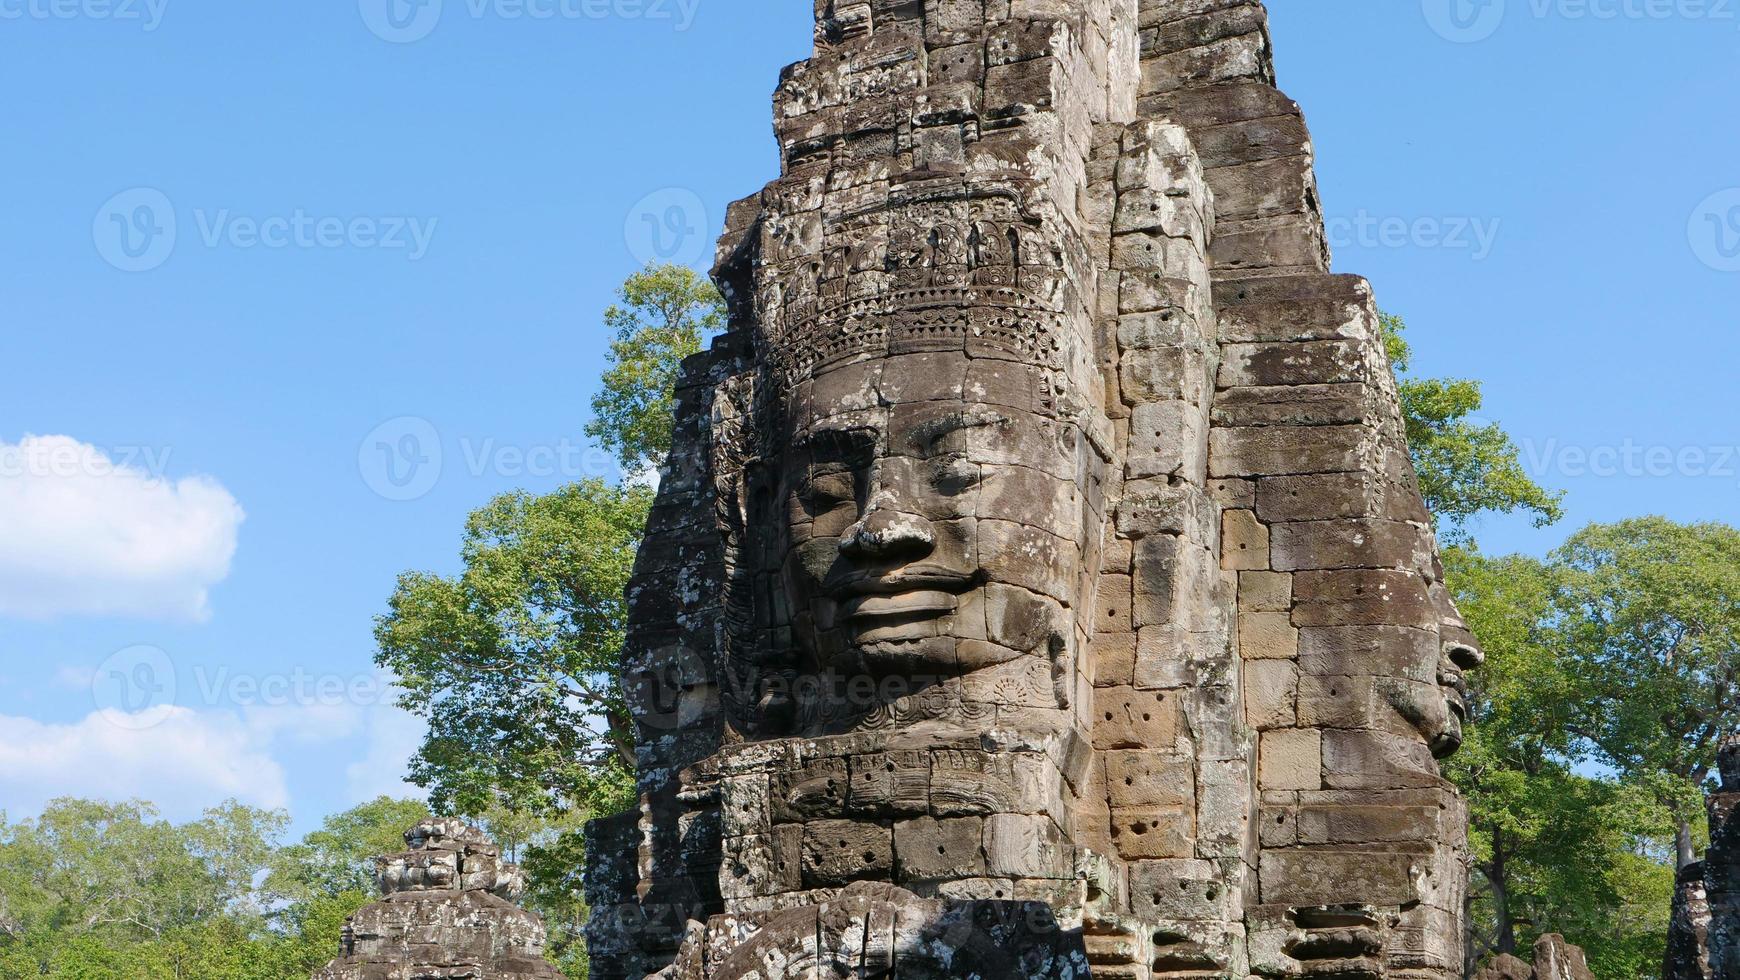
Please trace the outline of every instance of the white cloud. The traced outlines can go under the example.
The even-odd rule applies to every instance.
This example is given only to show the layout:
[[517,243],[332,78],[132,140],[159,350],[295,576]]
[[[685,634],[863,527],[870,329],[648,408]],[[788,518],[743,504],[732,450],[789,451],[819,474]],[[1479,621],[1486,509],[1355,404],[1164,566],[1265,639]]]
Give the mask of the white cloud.
[[338,769],[345,757],[360,759],[344,767],[346,806],[384,795],[421,798],[423,791],[404,782],[407,762],[419,744],[423,729],[420,720],[389,704],[341,705],[311,704],[195,711],[186,707],[162,706],[137,715],[103,710],[72,724],[52,724],[25,717],[0,715],[0,800],[12,819],[34,816],[52,799],[66,796],[109,800],[142,799],[155,803],[169,820],[187,820],[231,798],[262,808],[289,808],[292,802],[291,785],[317,771]]
[[117,615],[156,619],[201,621],[209,617],[209,590],[228,576],[244,511],[227,490],[209,477],[192,477],[173,482],[163,477],[149,457],[112,459],[101,450],[64,436],[27,436],[17,445],[0,442],[0,614],[37,619],[74,615]]
[[51,799],[66,796],[114,800],[140,798],[156,803],[168,817],[184,819],[231,798],[263,808],[286,807],[290,800],[284,769],[239,717],[231,712],[197,713],[187,708],[165,708],[159,723],[146,727],[116,723],[101,711],[71,725],[50,724],[27,718],[0,715],[0,794],[14,817],[36,814]]
[[381,707],[371,712],[366,752],[364,758],[346,767],[347,789],[353,802],[363,802],[383,796],[419,799],[425,795],[425,790],[405,781],[409,761],[421,744],[425,731],[425,722],[397,707]]

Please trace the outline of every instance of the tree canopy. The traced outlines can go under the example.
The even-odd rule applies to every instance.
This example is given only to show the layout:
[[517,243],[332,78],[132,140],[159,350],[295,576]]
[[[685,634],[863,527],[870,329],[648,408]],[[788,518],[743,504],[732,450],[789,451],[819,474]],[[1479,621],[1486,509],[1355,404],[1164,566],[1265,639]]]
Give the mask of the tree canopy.
[[656,471],[668,455],[673,435],[674,390],[682,360],[701,351],[707,338],[725,326],[725,303],[711,282],[688,267],[656,264],[628,278],[619,292],[620,305],[613,305],[604,312],[604,325],[615,334],[601,388],[591,403],[594,418],[584,430],[606,450],[616,456],[625,473],[632,477]]

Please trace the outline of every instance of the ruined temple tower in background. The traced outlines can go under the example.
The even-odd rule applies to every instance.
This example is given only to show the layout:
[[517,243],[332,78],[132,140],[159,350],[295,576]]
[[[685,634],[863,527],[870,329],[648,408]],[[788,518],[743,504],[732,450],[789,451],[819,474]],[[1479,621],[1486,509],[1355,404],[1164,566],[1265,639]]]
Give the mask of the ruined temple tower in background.
[[542,919],[515,904],[526,888],[521,868],[502,859],[500,848],[480,831],[458,820],[436,819],[423,822],[404,834],[408,851],[376,859],[376,874],[381,900],[359,910],[345,925],[338,957],[314,975],[315,980],[559,980],[563,974],[544,957],[546,930]]
[[1740,976],[1740,815],[1740,735],[1728,738],[1719,755],[1719,786],[1708,798],[1710,844],[1705,859],[1680,870],[1664,971],[1664,980],[1723,980]]
[[1309,138],[1298,107],[1275,88],[1264,6],[1248,0],[816,0],[816,54],[783,72],[774,101],[782,176],[730,210],[715,277],[731,304],[731,329],[684,367],[674,447],[633,583],[625,678],[638,729],[640,809],[592,825],[588,882],[595,978],[784,979],[827,976],[1188,978],[1320,976],[1444,980],[1461,976],[1466,831],[1463,805],[1436,765],[1461,743],[1462,676],[1481,656],[1449,599],[1410,461],[1377,313],[1365,281],[1330,274]]

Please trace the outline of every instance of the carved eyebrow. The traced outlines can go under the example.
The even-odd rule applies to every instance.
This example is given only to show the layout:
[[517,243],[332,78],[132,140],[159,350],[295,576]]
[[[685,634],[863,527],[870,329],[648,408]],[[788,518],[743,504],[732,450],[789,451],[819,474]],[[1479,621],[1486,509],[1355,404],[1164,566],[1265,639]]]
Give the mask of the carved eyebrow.
[[873,452],[877,441],[877,431],[864,425],[844,428],[826,428],[810,432],[800,437],[792,447],[795,452],[829,460],[838,460]]
[[908,443],[918,450],[929,450],[944,437],[958,431],[1008,424],[1010,419],[993,411],[982,408],[975,408],[944,415],[920,424],[908,436]]

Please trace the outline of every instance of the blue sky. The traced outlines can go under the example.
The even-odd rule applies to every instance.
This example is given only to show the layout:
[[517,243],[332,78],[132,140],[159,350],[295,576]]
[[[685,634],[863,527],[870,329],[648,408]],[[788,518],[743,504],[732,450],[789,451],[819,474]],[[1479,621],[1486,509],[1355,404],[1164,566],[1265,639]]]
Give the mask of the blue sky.
[[[581,435],[607,339],[598,317],[619,281],[648,259],[708,253],[726,203],[758,188],[775,173],[768,100],[780,67],[808,53],[809,3],[730,0],[447,0],[437,18],[389,22],[375,1],[252,5],[208,0],[0,0],[0,129],[9,140],[0,162],[0,448],[0,504],[0,810],[26,817],[54,793],[148,796],[180,819],[229,796],[292,809],[299,831],[375,792],[395,790],[418,731],[371,686],[371,625],[402,569],[452,570],[463,516],[496,492],[614,473]],[[1681,520],[1733,520],[1740,473],[1732,398],[1740,291],[1740,137],[1732,122],[1740,71],[1740,3],[1528,0],[1276,0],[1271,5],[1283,84],[1311,120],[1339,269],[1368,275],[1387,309],[1407,315],[1422,372],[1483,379],[1491,417],[1516,434],[1538,480],[1569,491],[1569,520],[1544,532],[1504,519],[1480,528],[1488,549],[1542,552],[1585,523],[1656,511]],[[103,458],[168,482],[103,468]]]

